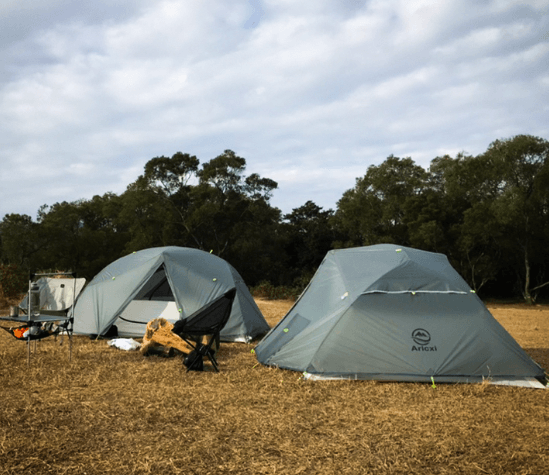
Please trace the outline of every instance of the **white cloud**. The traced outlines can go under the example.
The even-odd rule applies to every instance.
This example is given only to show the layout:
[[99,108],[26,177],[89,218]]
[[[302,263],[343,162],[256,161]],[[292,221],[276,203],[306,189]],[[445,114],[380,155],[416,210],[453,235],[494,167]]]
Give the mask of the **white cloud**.
[[272,200],[286,212],[310,199],[324,207],[332,207],[370,164],[380,164],[388,155],[409,156],[424,167],[437,155],[465,149],[474,154],[482,152],[495,139],[525,132],[549,138],[547,107],[543,106],[549,85],[544,66],[548,62],[549,44],[543,36],[549,29],[546,1],[487,1],[369,0],[299,2],[264,0],[180,2],[159,0],[118,6],[102,1],[94,9],[65,0],[49,0],[30,6],[32,15],[20,9],[20,2],[4,2],[0,23],[10,34],[0,44],[0,87],[0,194],[0,217],[11,211],[33,215],[44,200],[71,201],[111,191],[119,193],[140,174],[148,158],[182,151],[197,155],[203,163],[229,148],[247,159],[249,173],[257,172],[281,183]]

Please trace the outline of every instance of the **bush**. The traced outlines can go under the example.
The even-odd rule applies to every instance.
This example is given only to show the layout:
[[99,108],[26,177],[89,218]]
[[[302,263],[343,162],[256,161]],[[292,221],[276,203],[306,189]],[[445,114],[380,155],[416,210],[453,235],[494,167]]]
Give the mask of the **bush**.
[[26,291],[27,281],[26,273],[13,264],[5,265],[0,263],[0,288],[3,298],[8,299],[16,298]]
[[252,295],[257,298],[261,298],[269,300],[296,300],[299,296],[302,290],[296,287],[280,286],[275,286],[270,283],[264,281],[259,284],[251,289]]

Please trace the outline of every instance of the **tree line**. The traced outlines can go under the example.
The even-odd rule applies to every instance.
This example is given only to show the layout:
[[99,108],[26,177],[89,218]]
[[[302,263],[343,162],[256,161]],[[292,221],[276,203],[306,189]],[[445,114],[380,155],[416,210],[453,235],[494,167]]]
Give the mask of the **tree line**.
[[445,254],[456,269],[474,290],[486,298],[522,298],[530,304],[549,295],[549,142],[539,137],[520,135],[492,142],[485,152],[476,156],[460,153],[453,157],[447,155],[434,158],[426,170],[409,158],[389,157],[379,165],[369,165],[364,176],[357,178],[354,187],[344,192],[335,209],[325,210],[310,200],[285,215],[269,202],[278,183],[254,173],[246,175],[246,160],[229,149],[202,165],[196,156],[179,152],[170,157],[154,157],[146,163],[143,173],[120,195],[109,193],[90,199],[44,205],[38,211],[36,221],[27,215],[7,214],[0,223],[1,267],[4,275],[13,275],[14,269],[21,275],[37,270],[69,270],[90,279],[105,266],[123,255],[146,248],[171,245],[197,248],[216,254],[231,263],[252,288],[263,282],[299,289],[306,285],[330,249],[392,243]]

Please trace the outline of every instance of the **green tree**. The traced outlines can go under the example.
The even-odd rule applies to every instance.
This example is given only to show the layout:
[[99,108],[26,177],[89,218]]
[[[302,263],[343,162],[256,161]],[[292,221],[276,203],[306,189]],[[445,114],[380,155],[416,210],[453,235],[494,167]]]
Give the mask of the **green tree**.
[[[203,248],[194,228],[191,217],[193,212],[194,204],[192,195],[193,187],[190,182],[195,179],[199,164],[198,157],[178,152],[171,157],[162,156],[153,158],[145,164],[144,174],[139,177],[136,182],[129,186],[124,196],[125,208],[123,215],[126,223],[131,223],[132,241],[130,247],[135,248],[152,247],[152,245],[187,245],[192,242],[193,247]],[[135,208],[135,216],[132,216],[132,208]]]
[[244,158],[237,156],[232,150],[225,150],[224,153],[203,164],[202,169],[198,172],[199,182],[193,193],[195,200],[195,208],[192,217],[195,228],[200,230],[201,248],[213,250],[216,255],[223,256],[236,240],[240,238],[240,233],[235,230],[243,225],[248,229],[259,229],[260,224],[265,226],[264,218],[268,218],[271,224],[273,219],[279,219],[279,213],[270,209],[269,201],[273,191],[278,186],[276,182],[267,178],[262,178],[256,174],[245,177],[246,162]]
[[106,265],[121,256],[129,233],[119,224],[118,213],[121,205],[120,198],[111,193],[101,196],[95,196],[90,200],[81,200],[70,203],[64,202],[42,207],[39,213],[40,236],[48,244],[42,248],[40,254],[39,267],[43,270],[53,270],[74,271],[79,275],[90,279]]
[[34,222],[30,216],[17,214],[7,214],[0,223],[0,232],[2,247],[2,263],[15,265],[19,268],[29,271],[34,266],[37,254],[45,245],[45,241],[39,237],[39,224]]
[[172,203],[167,200],[162,190],[149,189],[145,179],[141,176],[137,181],[129,185],[124,193],[120,196],[121,206],[117,219],[128,232],[128,238],[126,244],[125,251],[129,253],[143,249],[168,245],[184,245],[181,240],[175,238],[176,231],[180,231],[179,214]]
[[408,202],[420,195],[428,184],[428,173],[421,167],[415,164],[411,158],[402,159],[391,155],[379,166],[373,165],[369,167],[365,176],[356,180],[356,184],[354,188],[345,192],[339,201],[335,217],[336,224],[346,235],[346,240],[340,243],[343,247],[369,245],[385,242],[390,242],[409,246],[410,240],[408,232],[408,224],[410,217],[406,214]]
[[290,274],[288,269],[286,256],[280,229],[281,214],[279,209],[271,206],[266,200],[256,200],[250,202],[242,219],[233,223],[232,230],[231,244],[222,256],[235,267],[248,285],[255,285],[262,281],[266,280],[276,285],[287,284],[290,280]]
[[291,213],[284,215],[284,227],[286,238],[285,247],[289,266],[292,270],[293,280],[309,281],[329,250],[333,249],[333,243],[340,237],[331,223],[334,213],[331,209],[325,211],[312,201],[307,201],[303,206],[293,209]]
[[[419,213],[418,217],[429,215],[434,216],[433,233],[437,233],[443,245],[437,245],[433,250],[446,254],[453,265],[475,291],[479,291],[488,283],[496,278],[501,260],[494,246],[493,237],[483,232],[485,223],[482,219],[474,220],[473,208],[487,196],[491,196],[493,192],[490,188],[490,168],[481,163],[477,158],[460,152],[455,159],[447,155],[433,159],[429,170],[430,174],[431,191],[426,193],[429,204]],[[481,208],[477,208],[476,213],[484,214]]]
[[[493,142],[485,153],[478,157],[478,161],[486,172],[480,189],[482,193],[467,217],[477,224],[476,235],[481,234],[478,225],[479,219],[483,220],[484,234],[490,235],[506,260],[511,263],[516,272],[525,301],[530,304],[535,300],[537,291],[549,285],[547,273],[549,262],[549,253],[546,248],[546,240],[549,235],[549,142],[541,138],[527,135],[519,135],[512,138]],[[477,210],[478,206],[485,212],[480,215]]]
[[171,157],[156,157],[146,164],[145,173],[129,186],[123,197],[124,206],[119,218],[129,227],[131,238],[126,249],[130,251],[154,245],[175,245],[193,247],[213,253],[226,259],[240,271],[247,281],[259,278],[259,273],[276,267],[270,259],[270,252],[278,246],[271,242],[280,221],[280,211],[270,206],[269,201],[273,191],[278,186],[275,181],[261,177],[257,174],[245,175],[246,161],[230,150],[225,150],[222,154],[199,166],[197,157],[179,152]]

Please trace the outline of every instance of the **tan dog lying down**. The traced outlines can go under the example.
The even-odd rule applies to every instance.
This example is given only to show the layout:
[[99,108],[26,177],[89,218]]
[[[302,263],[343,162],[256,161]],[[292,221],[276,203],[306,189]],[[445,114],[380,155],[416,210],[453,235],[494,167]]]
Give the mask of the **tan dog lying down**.
[[[180,337],[172,332],[173,324],[169,322],[164,318],[157,318],[148,322],[140,350],[143,355],[154,354],[172,354],[174,349],[187,355],[194,349]],[[207,335],[202,337],[202,343],[207,343]],[[217,352],[217,346],[214,342],[212,349]]]

